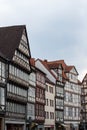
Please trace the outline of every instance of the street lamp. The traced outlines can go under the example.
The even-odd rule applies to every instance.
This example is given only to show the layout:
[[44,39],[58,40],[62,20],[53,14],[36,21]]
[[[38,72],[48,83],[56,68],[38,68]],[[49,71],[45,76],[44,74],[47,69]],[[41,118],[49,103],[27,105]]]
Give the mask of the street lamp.
[[33,117],[29,117],[28,121],[29,123],[29,130],[31,130],[32,118]]

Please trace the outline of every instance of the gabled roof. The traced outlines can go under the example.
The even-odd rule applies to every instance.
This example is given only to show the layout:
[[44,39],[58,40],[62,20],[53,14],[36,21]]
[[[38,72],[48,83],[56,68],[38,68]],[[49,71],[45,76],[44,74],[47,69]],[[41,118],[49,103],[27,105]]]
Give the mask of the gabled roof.
[[25,25],[19,25],[21,26],[16,26],[4,27],[0,27],[0,53],[4,55],[4,56],[10,60],[12,60],[13,54],[14,56],[15,49],[17,49],[19,45],[22,34],[24,29],[26,29]]
[[63,61],[65,60],[57,60],[55,61],[50,61],[48,62],[47,60],[47,63],[50,69],[54,68],[58,68],[58,64],[59,66],[61,64],[63,68],[63,70],[66,66],[65,62]]
[[49,67],[47,63],[47,61],[44,61],[40,59],[36,59],[38,60],[42,63],[44,67],[48,70],[55,79],[58,80],[57,78],[52,72]]
[[66,72],[70,72],[71,70],[74,66],[66,66],[65,71]]
[[82,84],[84,81],[87,81],[87,72],[82,80]]
[[82,83],[79,79],[78,81],[78,85],[82,85]]
[[74,68],[78,76],[78,73],[75,67],[76,66],[66,66],[65,73],[69,72]]
[[65,70],[67,66],[64,61],[65,60],[58,60],[54,61],[47,61],[47,65],[48,65],[50,69],[57,68],[58,68],[59,65],[62,65],[63,71],[63,73],[62,74],[64,79],[67,79],[67,77],[64,70]]
[[35,64],[36,60],[35,58],[30,58],[30,62],[31,66],[33,66],[36,70],[45,75],[47,74],[45,72],[41,70],[37,67],[36,66]]
[[48,65],[50,69],[57,68],[58,68],[58,65],[61,64],[63,68],[63,77],[66,78],[68,77],[65,75],[65,73],[70,72],[74,67],[78,75],[78,73],[76,69],[75,66],[71,65],[73,66],[70,65],[70,66],[66,64],[64,60],[57,60],[55,61],[51,61],[47,62]]

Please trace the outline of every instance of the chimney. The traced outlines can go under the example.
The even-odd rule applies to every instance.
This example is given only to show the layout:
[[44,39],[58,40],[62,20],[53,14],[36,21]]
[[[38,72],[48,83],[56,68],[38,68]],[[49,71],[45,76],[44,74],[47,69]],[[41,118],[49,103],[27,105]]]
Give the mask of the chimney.
[[44,59],[44,62],[48,62],[47,59]]

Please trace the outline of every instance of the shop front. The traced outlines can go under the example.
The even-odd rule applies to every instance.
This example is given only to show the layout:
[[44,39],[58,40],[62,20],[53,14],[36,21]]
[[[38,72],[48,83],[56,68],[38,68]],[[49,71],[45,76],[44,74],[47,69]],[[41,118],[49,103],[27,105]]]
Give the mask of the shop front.
[[63,124],[61,123],[56,123],[56,130],[65,130],[65,128]]
[[79,124],[75,123],[71,123],[73,124],[70,124],[70,130],[79,130]]
[[56,130],[72,130],[70,128],[70,124],[61,123],[57,123],[56,126]]
[[38,122],[37,128],[36,126],[35,130],[44,130],[44,124],[40,124]]
[[44,128],[46,130],[54,130],[54,125],[45,125]]
[[80,122],[79,126],[79,130],[87,130],[87,122]]
[[24,126],[26,126],[25,123],[26,122],[13,121],[5,121],[5,130],[25,130],[26,127]]
[[7,124],[7,130],[23,130],[23,125],[13,124]]

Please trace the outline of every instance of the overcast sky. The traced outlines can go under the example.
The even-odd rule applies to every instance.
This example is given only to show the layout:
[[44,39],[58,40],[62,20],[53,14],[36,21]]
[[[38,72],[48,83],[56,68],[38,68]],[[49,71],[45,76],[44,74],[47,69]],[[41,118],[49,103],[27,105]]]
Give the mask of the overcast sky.
[[37,58],[52,60],[57,60],[64,59],[67,64],[71,65],[75,65],[76,68],[79,74],[79,79],[81,80],[87,72],[87,0],[0,0],[0,26],[7,26],[23,24],[26,25],[28,34],[29,42],[30,42],[31,56]]

